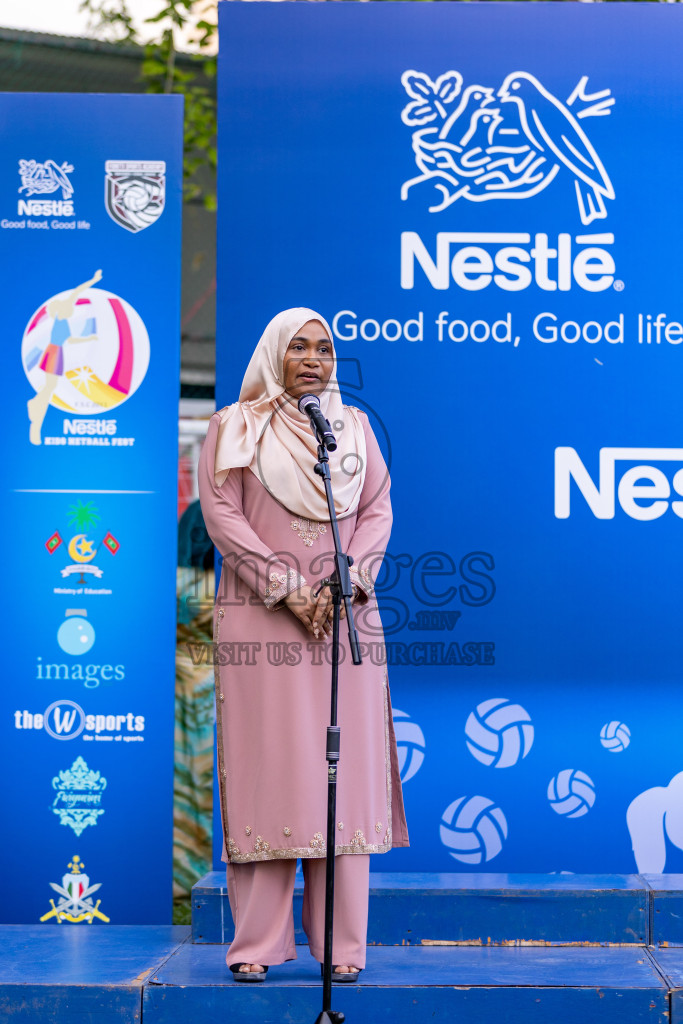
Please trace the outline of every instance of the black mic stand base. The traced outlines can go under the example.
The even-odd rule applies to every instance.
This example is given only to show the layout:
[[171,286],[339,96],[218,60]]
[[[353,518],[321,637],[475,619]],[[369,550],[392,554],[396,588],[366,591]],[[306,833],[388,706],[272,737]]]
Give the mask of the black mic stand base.
[[361,655],[351,607],[352,589],[349,571],[352,559],[342,551],[332,492],[328,456],[323,437],[318,435],[318,462],[315,466],[315,472],[323,478],[329,513],[335,553],[335,569],[331,577],[321,582],[330,588],[333,602],[330,724],[327,730],[326,747],[327,773],[326,885],[325,890],[325,939],[324,944],[322,1010],[316,1020],[316,1024],[343,1024],[346,1014],[331,1009],[332,993],[332,970],[335,856],[335,834],[337,771],[340,754],[340,729],[337,723],[337,712],[340,620],[342,601],[345,609],[353,664],[361,664]]

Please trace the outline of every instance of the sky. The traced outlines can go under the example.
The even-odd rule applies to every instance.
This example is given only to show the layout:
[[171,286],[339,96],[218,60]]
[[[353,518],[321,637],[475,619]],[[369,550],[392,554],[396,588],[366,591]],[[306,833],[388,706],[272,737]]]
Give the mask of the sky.
[[[26,30],[73,36],[91,36],[87,29],[89,15],[85,12],[79,12],[80,0],[18,0],[0,0],[0,27]],[[128,0],[128,6],[132,16],[143,37],[150,37],[158,32],[158,26],[143,26],[144,19],[157,12],[162,5],[162,0]],[[192,47],[179,41],[178,45],[184,49]]]

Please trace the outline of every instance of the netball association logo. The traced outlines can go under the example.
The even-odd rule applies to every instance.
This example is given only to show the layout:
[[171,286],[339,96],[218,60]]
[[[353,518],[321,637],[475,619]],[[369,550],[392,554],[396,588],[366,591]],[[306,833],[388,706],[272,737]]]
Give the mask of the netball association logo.
[[464,85],[461,73],[451,69],[434,80],[422,72],[407,70],[401,80],[410,100],[401,113],[402,122],[413,129],[412,144],[420,175],[403,183],[400,198],[406,199],[410,190],[418,186],[431,195],[430,212],[441,212],[461,198],[474,202],[531,198],[545,189],[557,178],[572,177],[582,224],[608,217],[605,201],[615,199],[613,184],[583,126],[585,118],[610,115],[614,100],[609,89],[587,93],[588,76],[583,76],[565,102],[555,97],[533,74],[517,70],[507,75],[498,89],[477,84]]
[[137,233],[153,224],[160,218],[165,206],[165,175],[166,165],[164,161],[123,161],[107,160],[105,166],[105,206],[110,217],[120,226],[133,233]]
[[24,371],[36,394],[27,404],[30,423],[30,439],[33,444],[41,444],[42,425],[49,404],[67,414],[89,415],[109,412],[127,400],[139,387],[147,371],[150,355],[149,337],[144,323],[135,309],[124,299],[106,290],[94,287],[102,278],[99,269],[89,280],[60,292],[44,301],[30,317],[23,336],[21,352]]

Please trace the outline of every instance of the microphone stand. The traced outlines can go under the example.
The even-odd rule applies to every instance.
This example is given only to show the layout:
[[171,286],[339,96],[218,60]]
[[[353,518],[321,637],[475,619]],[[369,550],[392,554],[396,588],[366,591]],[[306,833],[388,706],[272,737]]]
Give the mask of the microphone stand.
[[342,600],[345,607],[352,661],[354,665],[362,664],[357,633],[355,629],[351,604],[352,588],[349,571],[353,559],[342,551],[332,491],[326,437],[316,427],[315,431],[318,442],[318,461],[315,466],[315,472],[322,477],[325,488],[335,552],[335,567],[331,576],[322,581],[322,586],[329,587],[333,601],[333,611],[330,724],[327,730],[326,754],[328,787],[326,853],[325,931],[324,951],[322,1011],[316,1019],[316,1024],[343,1024],[345,1017],[344,1012],[331,1010],[335,851],[335,835],[337,767],[340,755],[340,729],[337,723],[337,709],[340,613]]

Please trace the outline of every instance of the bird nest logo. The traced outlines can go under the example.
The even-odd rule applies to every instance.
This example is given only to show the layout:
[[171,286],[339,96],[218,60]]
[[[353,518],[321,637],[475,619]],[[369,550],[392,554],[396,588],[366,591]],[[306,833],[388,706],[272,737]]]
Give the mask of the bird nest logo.
[[66,162],[59,165],[53,160],[49,159],[42,164],[33,159],[29,160],[20,159],[19,164],[19,173],[21,180],[21,185],[18,192],[25,192],[26,196],[51,194],[61,189],[63,200],[71,200],[74,190],[68,176],[74,169],[73,165]]
[[532,74],[518,70],[507,75],[499,89],[473,84],[463,87],[463,76],[457,71],[447,71],[434,81],[424,73],[408,69],[402,76],[402,83],[410,99],[400,115],[405,124],[413,129],[412,144],[420,175],[403,183],[400,198],[406,199],[410,190],[426,183],[440,193],[439,201],[429,206],[430,212],[441,212],[461,198],[474,202],[531,198],[545,189],[560,175],[572,174],[581,222],[585,225],[608,216],[605,201],[616,198],[613,186],[597,152],[579,122],[588,117],[609,115],[614,102],[610,89],[587,93],[588,76],[583,76],[565,102],[555,96]]

